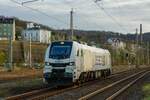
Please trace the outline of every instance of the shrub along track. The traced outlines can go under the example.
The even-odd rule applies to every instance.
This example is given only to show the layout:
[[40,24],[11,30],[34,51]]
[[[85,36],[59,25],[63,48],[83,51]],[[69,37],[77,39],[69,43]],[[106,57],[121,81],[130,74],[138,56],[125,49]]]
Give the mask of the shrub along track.
[[35,100],[40,99],[42,100],[46,98],[51,99],[58,99],[56,100],[61,99],[59,100],[65,99],[63,100],[68,99],[73,99],[75,100],[85,96],[86,95],[92,92],[97,90],[97,88],[102,88],[112,83],[122,79],[123,78],[138,72],[142,70],[146,70],[144,69],[136,69],[134,70],[126,71],[117,73],[110,76],[106,78],[100,78],[102,79],[87,82],[79,86],[67,86],[55,87],[51,87],[38,90],[35,90],[27,93],[21,94],[14,96],[5,98],[7,99],[5,100],[17,100],[26,99]]

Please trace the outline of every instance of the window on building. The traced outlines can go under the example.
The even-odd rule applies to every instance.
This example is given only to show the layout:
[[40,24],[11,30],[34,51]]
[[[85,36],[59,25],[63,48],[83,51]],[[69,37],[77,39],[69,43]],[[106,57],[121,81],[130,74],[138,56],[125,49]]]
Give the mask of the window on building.
[[2,34],[7,35],[7,33],[5,32]]
[[4,27],[6,27],[6,24],[4,24]]

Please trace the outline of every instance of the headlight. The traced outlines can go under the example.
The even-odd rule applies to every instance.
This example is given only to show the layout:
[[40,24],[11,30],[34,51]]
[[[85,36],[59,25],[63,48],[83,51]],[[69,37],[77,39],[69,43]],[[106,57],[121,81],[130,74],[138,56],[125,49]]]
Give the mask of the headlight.
[[45,65],[48,66],[51,64],[49,62],[45,62]]
[[75,62],[70,62],[69,65],[71,65],[71,66],[75,65]]
[[45,66],[43,71],[44,73],[48,73],[52,72],[52,67],[50,66]]

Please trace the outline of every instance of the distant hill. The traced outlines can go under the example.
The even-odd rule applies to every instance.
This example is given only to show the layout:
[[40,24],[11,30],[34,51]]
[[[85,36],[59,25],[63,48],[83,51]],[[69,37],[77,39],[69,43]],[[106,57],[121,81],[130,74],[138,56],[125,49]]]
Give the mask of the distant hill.
[[[119,38],[124,41],[135,41],[136,37],[136,35],[134,34],[122,34],[117,32],[105,31],[101,31],[87,30],[89,31],[83,30],[74,30],[74,34],[78,37],[77,38],[87,42],[89,41],[89,42],[93,41],[99,43],[105,43],[108,39],[109,38]],[[46,29],[53,31],[55,33],[60,33],[58,34],[59,36],[61,32],[62,33],[68,36],[70,34],[71,36],[70,31],[71,30],[66,29],[60,30],[54,29],[48,26],[40,24],[35,22],[22,20],[16,17],[12,17],[16,20],[16,32],[19,36],[23,29],[26,29],[26,24],[29,23],[34,23],[36,25],[42,26],[40,27]],[[144,33],[143,36],[143,41],[145,42],[149,41],[150,43],[150,32],[146,32],[148,33]]]
[[[81,38],[83,39],[81,40],[94,41],[102,43],[107,42],[105,41],[109,39],[107,38],[119,38],[124,41],[135,41],[136,39],[136,35],[134,34],[122,34],[117,32],[105,31],[92,31],[78,30],[74,30],[74,33],[75,35],[80,37]],[[150,43],[150,32],[146,33],[144,33],[143,36],[143,41],[145,42],[149,41]],[[59,32],[67,34],[70,34],[70,30],[66,30],[64,29],[62,30],[56,30]],[[140,39],[140,34],[139,36],[139,41]]]
[[146,33],[142,36],[144,36],[144,40],[146,41],[150,41],[150,32]]

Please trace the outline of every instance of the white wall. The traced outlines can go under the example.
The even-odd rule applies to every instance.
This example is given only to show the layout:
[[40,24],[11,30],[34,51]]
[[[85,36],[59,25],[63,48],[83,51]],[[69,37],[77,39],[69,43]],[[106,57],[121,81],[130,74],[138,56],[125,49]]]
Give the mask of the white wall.
[[45,43],[50,43],[51,41],[51,31],[44,30],[40,30],[40,42]]
[[29,41],[30,39],[30,33],[31,35],[31,40],[34,42],[46,43],[50,43],[51,41],[51,31],[46,30],[42,29],[32,29],[28,30],[29,29],[25,30],[22,32],[22,35],[23,39]]

